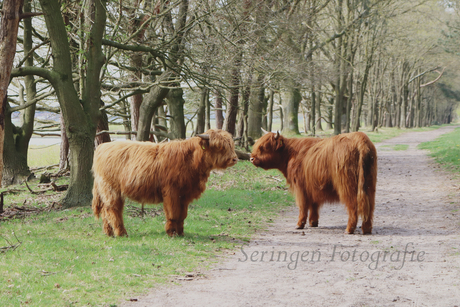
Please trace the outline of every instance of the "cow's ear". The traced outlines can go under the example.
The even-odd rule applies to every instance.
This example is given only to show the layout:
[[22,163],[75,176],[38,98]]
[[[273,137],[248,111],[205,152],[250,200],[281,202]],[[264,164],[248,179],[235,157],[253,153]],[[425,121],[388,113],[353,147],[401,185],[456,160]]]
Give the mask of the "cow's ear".
[[201,145],[202,150],[205,150],[209,148],[210,135],[208,134],[197,134],[196,136],[201,138],[200,143],[200,147]]
[[276,149],[277,151],[283,149],[285,145],[285,141],[284,137],[282,137],[278,132],[278,136],[276,137],[275,135],[276,145]]

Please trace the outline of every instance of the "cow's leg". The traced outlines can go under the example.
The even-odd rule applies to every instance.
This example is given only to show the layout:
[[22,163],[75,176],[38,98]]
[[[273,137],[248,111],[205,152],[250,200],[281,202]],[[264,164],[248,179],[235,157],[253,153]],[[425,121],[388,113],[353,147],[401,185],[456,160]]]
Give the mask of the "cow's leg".
[[106,217],[105,203],[102,201],[102,197],[100,193],[103,193],[105,190],[101,188],[98,182],[99,181],[95,179],[92,193],[93,193],[92,207],[94,215],[98,218],[102,218],[103,224],[103,231],[109,236],[114,236],[113,229],[110,225]]
[[310,208],[309,223],[310,226],[313,227],[318,227],[319,213],[319,206],[317,203],[313,203]]
[[368,195],[369,205],[369,209],[367,219],[366,221],[363,221],[362,226],[362,233],[365,234],[370,234],[372,233],[373,219],[373,213],[375,205],[375,196],[373,195],[369,196]]
[[295,193],[296,199],[296,203],[299,209],[299,214],[298,221],[296,227],[296,229],[304,229],[308,215],[309,205],[306,201],[306,200],[303,193],[300,189],[297,189]]
[[345,231],[346,234],[353,234],[356,228],[358,219],[358,211],[356,202],[351,203],[353,204],[347,203],[348,218],[348,222],[347,227]]
[[179,234],[180,229],[179,225],[181,224],[180,222],[182,210],[181,209],[180,198],[177,193],[171,192],[170,195],[165,195],[163,198],[163,203],[165,215],[167,220],[165,225],[165,229],[168,235],[172,237],[172,236],[179,235],[183,233],[183,223],[182,224],[182,232]]
[[177,230],[177,234],[181,236],[184,234],[184,220],[186,219],[188,212],[188,204],[186,205],[181,204],[181,211],[179,220]]
[[106,217],[106,212],[105,208],[104,208],[101,213],[103,224],[103,229],[104,233],[108,236],[114,236],[114,234],[113,229],[108,220]]
[[372,220],[368,220],[362,223],[362,234],[371,234],[372,232]]
[[[127,236],[127,232],[124,226],[123,217],[124,200],[120,197],[111,201],[109,206],[105,207],[105,217],[108,223],[107,228],[111,227],[113,230],[113,235],[118,236]],[[104,222],[104,229],[106,227]]]

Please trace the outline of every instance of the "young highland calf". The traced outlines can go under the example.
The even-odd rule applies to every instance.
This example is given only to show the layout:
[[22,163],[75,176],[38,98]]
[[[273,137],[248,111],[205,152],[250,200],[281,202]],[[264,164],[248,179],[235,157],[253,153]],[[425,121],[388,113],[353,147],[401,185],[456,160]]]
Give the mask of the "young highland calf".
[[251,157],[251,162],[256,166],[265,169],[277,169],[282,172],[290,186],[290,190],[294,193],[299,211],[297,229],[304,229],[309,210],[309,226],[318,227],[319,208],[326,202],[341,202],[346,205],[349,217],[346,233],[353,234],[356,228],[359,215],[362,219],[362,234],[371,234],[375,201],[375,196],[377,176],[377,154],[374,145],[364,133],[356,132],[335,136],[327,139],[311,138],[286,138],[277,133],[267,133],[255,143]]
[[140,203],[163,203],[164,210],[167,221],[165,227],[168,236],[183,235],[184,229],[184,221],[187,216],[188,205],[195,199],[199,198],[206,188],[206,183],[212,169],[223,169],[235,165],[238,160],[234,148],[234,143],[231,135],[225,131],[209,129],[206,133],[186,140],[157,144],[149,142],[119,141],[101,144],[95,151],[93,167],[94,180],[92,209],[97,218],[102,217],[104,232],[110,236],[127,236],[122,217],[125,197],[129,198]]

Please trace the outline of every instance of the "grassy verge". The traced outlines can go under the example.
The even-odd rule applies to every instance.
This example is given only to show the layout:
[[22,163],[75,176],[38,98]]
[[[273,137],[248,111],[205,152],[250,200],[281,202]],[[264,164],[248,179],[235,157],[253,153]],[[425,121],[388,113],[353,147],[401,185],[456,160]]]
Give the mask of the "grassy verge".
[[[234,168],[212,174],[208,184],[208,188],[199,201],[192,203],[186,220],[184,237],[169,238],[164,231],[164,217],[161,206],[149,206],[148,214],[143,217],[126,210],[124,216],[129,238],[109,238],[103,234],[100,221],[95,220],[89,208],[46,212],[20,219],[0,221],[0,247],[17,244],[16,237],[21,243],[17,249],[0,254],[0,306],[71,306],[75,305],[114,306],[120,299],[132,297],[158,284],[174,280],[174,276],[184,277],[189,272],[196,274],[213,263],[214,255],[224,253],[239,246],[257,231],[268,226],[280,209],[293,204],[293,199],[286,190],[284,180],[279,173],[256,169],[247,162],[240,162]],[[12,198],[7,197],[7,204],[19,206],[25,198],[31,206],[46,206],[46,199],[61,196],[55,193],[38,197],[24,192]],[[128,209],[139,205],[127,202]],[[34,190],[38,189],[36,184],[30,186]]]
[[456,128],[453,132],[442,135],[434,141],[421,143],[417,148],[425,149],[430,151],[430,156],[434,157],[437,162],[447,169],[454,172],[460,172],[460,128]]

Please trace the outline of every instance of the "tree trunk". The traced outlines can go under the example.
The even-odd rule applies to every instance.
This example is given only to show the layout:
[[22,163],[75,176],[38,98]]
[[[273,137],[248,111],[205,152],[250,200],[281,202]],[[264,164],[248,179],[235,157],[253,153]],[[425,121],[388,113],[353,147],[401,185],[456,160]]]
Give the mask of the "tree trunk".
[[[171,116],[170,125],[170,130],[173,137],[177,139],[186,139],[186,132],[184,110],[184,104],[185,102],[183,98],[183,91],[181,87],[177,87],[169,91],[167,98],[167,102],[169,111]],[[181,86],[178,83],[177,86]]]
[[11,112],[6,111],[5,120],[5,135],[4,144],[3,161],[4,165],[2,181],[2,186],[7,186],[13,184],[18,184],[28,180],[31,175],[27,162],[28,146],[28,140],[24,139],[22,128],[15,127],[11,121]]
[[[104,131],[108,131],[109,129],[109,123],[107,114],[105,110],[103,110],[100,117],[97,125],[96,132]],[[95,147],[96,147],[101,144],[107,142],[111,142],[110,134],[106,133],[102,133],[104,134],[97,135],[95,138]],[[105,106],[104,105],[103,101],[101,99],[101,107]]]
[[[345,51],[342,45],[344,41],[341,35],[337,40],[336,46],[335,61],[335,67],[337,75],[336,80],[335,92],[336,96],[335,98],[334,119],[334,135],[337,135],[341,133],[342,127],[341,121],[343,108],[343,87],[345,86],[344,77],[344,67],[343,52]],[[336,30],[339,34],[342,30],[342,18],[343,0],[338,0],[336,9],[337,13],[337,25]]]
[[299,134],[298,123],[298,113],[300,102],[302,98],[300,92],[299,88],[289,88],[287,92],[287,97],[282,103],[284,119],[283,128],[282,132],[287,135]]
[[[137,139],[139,141],[145,141],[149,140],[150,132],[151,125],[153,116],[160,105],[162,105],[164,100],[170,91],[169,88],[158,85],[151,88],[149,92],[145,95],[140,107],[139,113],[139,117]],[[157,82],[169,80],[171,74],[168,70],[161,75],[157,78]]]
[[[249,84],[244,88],[242,98],[242,107],[239,113],[238,127],[237,136],[241,138],[239,143],[242,145],[245,141],[244,137],[247,133],[248,128],[246,124],[248,123],[248,115],[250,100],[251,89],[250,86],[251,82],[252,82],[250,77],[249,80]],[[246,134],[245,133],[246,130]]]
[[268,111],[268,116],[267,131],[272,131],[273,114],[274,98],[274,91],[272,90],[270,90],[269,100]]
[[397,98],[396,85],[394,71],[392,71],[390,76],[391,88],[390,95],[390,99],[388,99],[387,108],[386,113],[387,111],[385,127],[393,127],[393,119],[396,116],[392,116],[394,110],[396,114],[397,102]]
[[422,108],[421,99],[422,101],[421,92],[421,86],[420,88],[421,82],[421,78],[423,77],[419,77],[418,79],[417,77],[416,90],[416,110],[415,123],[415,127],[417,128],[421,127],[422,117],[422,111],[421,106]]
[[206,105],[208,100],[209,90],[208,88],[204,87],[202,88],[201,89],[201,93],[200,102],[197,114],[197,121],[195,130],[195,134],[201,134],[205,131],[206,115]]
[[[11,120],[11,114],[7,107],[5,121],[5,134],[3,159],[4,167],[2,181],[2,185],[18,184],[34,175],[30,172],[27,161],[29,142],[33,132],[35,109],[35,104],[34,104],[22,110],[21,109],[22,123],[22,127],[15,127]],[[25,88],[26,92],[26,100],[24,100],[23,90],[22,85],[20,89],[20,103],[24,104],[33,100],[36,95],[36,87],[33,74],[24,77]],[[32,21],[29,17],[24,20],[24,39],[23,43],[25,55],[33,48],[32,35]],[[24,12],[31,12],[31,7],[30,0],[24,3]],[[33,57],[28,57],[25,61],[25,66],[33,66]]]
[[356,132],[357,131],[359,130],[360,124],[360,120],[361,112],[363,104],[365,92],[366,90],[369,72],[372,65],[372,57],[369,57],[367,61],[366,67],[364,72],[363,79],[360,86],[358,100],[356,108],[355,117],[353,118],[352,131]]
[[7,101],[7,91],[10,79],[14,58],[16,51],[16,44],[20,18],[21,12],[22,14],[23,0],[4,0],[1,13],[0,28],[0,178],[3,178],[3,154],[5,126],[5,113]]
[[327,130],[333,129],[332,123],[333,121],[333,110],[334,100],[333,98],[329,98],[327,109],[327,119],[328,119],[326,127]]
[[[223,129],[233,135],[235,135],[236,122],[238,111],[238,101],[240,81],[239,65],[240,64],[236,63],[231,75],[232,75],[230,87],[230,96],[226,111],[226,117],[224,123],[224,127]],[[238,59],[235,61],[239,61]]]
[[211,129],[211,107],[209,93],[210,95],[210,91],[211,90],[207,89],[208,93],[207,94],[206,105],[206,109],[205,114],[206,112],[205,123],[205,130],[207,130]]
[[379,97],[375,97],[374,100],[373,109],[373,113],[371,119],[372,117],[372,123],[371,130],[374,131],[375,131],[375,128],[378,127],[379,117]]
[[350,132],[350,127],[351,113],[353,94],[353,72],[351,72],[350,75],[348,85],[348,92],[349,96],[347,100],[346,109],[346,115],[345,132],[348,133]]
[[[155,113],[156,114],[154,124],[155,125],[154,130],[157,131],[161,131],[161,129],[166,130],[168,129],[168,121],[167,121],[165,108],[168,106],[160,105],[157,109]],[[156,136],[156,141],[160,142],[164,140],[164,137],[160,136]],[[160,129],[157,125],[163,128]]]
[[[319,94],[318,97],[316,105],[318,106],[316,106],[318,117],[318,119],[314,121],[316,121],[316,130],[319,131],[323,131],[322,126],[322,121],[321,116],[322,118],[321,109],[321,94]],[[316,134],[316,131],[315,132]]]
[[263,110],[265,102],[265,88],[263,84],[264,79],[265,75],[259,74],[256,82],[251,87],[251,92],[249,100],[248,123],[248,136],[254,139],[259,138],[262,134],[262,122]]
[[67,164],[69,163],[68,159],[69,153],[69,143],[66,131],[64,117],[63,119],[62,111],[60,114],[60,124],[61,136],[60,151],[60,155],[59,170],[62,171],[70,166]]
[[71,170],[69,188],[62,202],[64,208],[90,205],[91,201],[92,179],[91,169],[94,150],[94,141],[97,122],[100,114],[99,109],[100,105],[101,87],[99,77],[104,60],[101,43],[106,21],[106,9],[104,0],[89,2],[87,7],[86,16],[90,17],[88,21],[90,25],[87,39],[90,43],[86,52],[87,65],[84,91],[81,102],[72,82],[72,62],[70,56],[70,49],[65,25],[61,14],[59,0],[40,0],[43,11],[46,12],[45,19],[53,52],[53,71],[37,70],[39,74],[46,77],[53,85],[61,108],[69,141]]
[[223,113],[222,109],[223,105],[223,99],[221,93],[218,91],[216,91],[215,94],[215,112],[216,128],[218,129],[222,129],[224,121]]
[[[129,98],[130,102],[131,127],[133,131],[138,131],[138,126],[140,107],[142,103],[143,99],[143,94],[135,94]],[[138,52],[133,52],[130,56],[130,66],[138,70],[133,72],[129,79],[129,80],[134,82],[142,80],[142,74],[140,71],[143,65],[142,53]],[[129,30],[131,34],[135,33],[139,28],[143,19],[135,15],[135,10],[132,10],[129,17],[130,17]],[[141,32],[140,30],[135,39],[137,44],[142,44],[144,40],[145,28]],[[139,7],[139,0],[133,0],[132,3],[132,7],[135,8]]]

